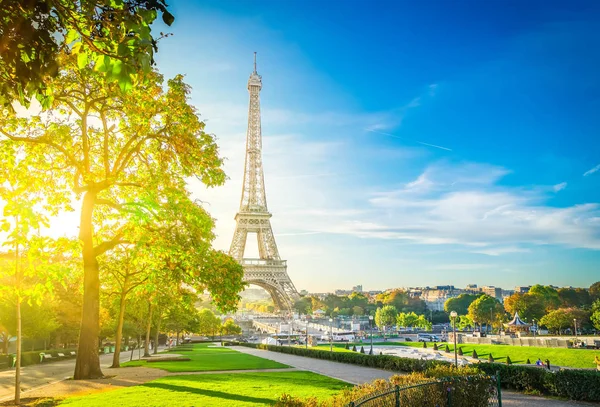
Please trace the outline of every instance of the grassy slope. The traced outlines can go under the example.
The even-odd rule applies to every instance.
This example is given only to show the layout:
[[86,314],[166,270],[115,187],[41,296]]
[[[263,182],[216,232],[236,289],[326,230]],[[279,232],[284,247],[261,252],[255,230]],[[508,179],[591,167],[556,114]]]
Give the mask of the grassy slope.
[[[479,359],[486,360],[491,352],[495,360],[501,362],[505,362],[508,355],[512,363],[519,364],[525,364],[528,358],[533,365],[539,357],[544,361],[549,358],[551,364],[559,366],[579,368],[596,368],[594,360],[595,355],[600,356],[600,351],[593,350],[558,348],[534,347],[525,347],[506,345],[477,345],[466,344],[458,346],[463,349],[463,354],[467,356],[471,356],[474,349],[476,349]],[[374,346],[406,346],[422,348],[424,343],[418,342],[374,342]],[[349,350],[344,349],[345,345],[338,343],[334,345],[334,351],[339,352],[348,352]],[[360,346],[364,347],[366,354],[369,351],[370,343],[364,343],[360,344],[356,343],[357,350],[360,350]],[[320,346],[311,349],[327,350],[331,349],[328,344]],[[445,348],[445,343],[439,345],[441,353]],[[454,349],[453,345],[449,343],[449,348],[452,355]],[[428,350],[433,348],[433,343],[427,343]]]
[[254,356],[238,352],[229,348],[223,347],[215,347],[208,344],[196,344],[190,347],[175,349],[169,353],[175,353],[190,358],[192,361],[168,362],[169,361],[161,362],[148,363],[144,360],[127,362],[121,366],[138,366],[158,368],[172,372],[183,372],[206,371],[229,370],[264,369],[275,368],[285,368],[290,367],[280,363]]
[[[464,355],[471,356],[474,349],[476,350],[479,358],[487,360],[490,352],[497,361],[505,362],[508,355],[513,363],[525,364],[528,358],[533,365],[539,357],[544,361],[549,358],[551,364],[559,366],[579,368],[596,368],[594,360],[595,355],[600,356],[600,351],[594,350],[559,348],[535,347],[526,347],[507,345],[479,345],[466,344],[458,346],[463,350]],[[380,346],[409,346],[422,348],[423,344],[418,342],[384,342],[376,344]],[[445,344],[437,344],[441,349],[445,349]],[[429,350],[433,347],[433,343],[427,343]],[[449,349],[453,352],[453,344],[449,344]]]
[[166,377],[138,386],[82,397],[69,398],[62,402],[60,406],[92,407],[97,406],[115,406],[130,407],[142,405],[155,406],[213,406],[218,407],[271,405],[281,394],[285,393],[300,397],[314,397],[324,399],[351,385],[341,381],[309,372],[296,372],[260,373],[216,374],[173,376]]

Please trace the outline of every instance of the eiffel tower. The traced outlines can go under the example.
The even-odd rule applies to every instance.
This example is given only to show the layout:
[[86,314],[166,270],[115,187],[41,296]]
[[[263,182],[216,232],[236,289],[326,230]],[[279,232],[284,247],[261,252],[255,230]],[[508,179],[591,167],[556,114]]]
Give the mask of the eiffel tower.
[[[277,309],[286,311],[290,310],[294,302],[299,296],[287,272],[287,265],[285,260],[281,260],[274,237],[270,221],[271,215],[267,208],[261,152],[262,144],[260,106],[260,98],[259,94],[262,87],[262,78],[256,71],[256,53],[254,53],[254,70],[248,79],[249,107],[244,178],[240,208],[235,218],[236,226],[229,254],[239,262],[244,267],[244,281],[264,288],[271,296]],[[244,258],[244,254],[248,233],[255,233],[258,239],[259,259]]]

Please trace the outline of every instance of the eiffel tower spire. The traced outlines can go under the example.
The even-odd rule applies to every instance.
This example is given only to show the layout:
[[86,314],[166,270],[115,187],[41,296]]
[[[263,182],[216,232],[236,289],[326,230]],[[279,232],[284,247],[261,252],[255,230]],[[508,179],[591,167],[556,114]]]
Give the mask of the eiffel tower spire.
[[[248,79],[249,107],[244,178],[239,213],[235,216],[236,226],[229,254],[244,266],[244,281],[262,287],[271,295],[276,306],[280,309],[290,309],[294,302],[299,296],[292,282],[287,273],[287,265],[285,260],[281,260],[279,254],[272,230],[270,219],[272,215],[268,212],[262,163],[262,144],[260,102],[260,92],[262,88],[262,78],[257,72],[256,57],[254,52],[254,70]],[[244,258],[244,254],[248,233],[255,233],[258,240],[259,258],[255,259]]]

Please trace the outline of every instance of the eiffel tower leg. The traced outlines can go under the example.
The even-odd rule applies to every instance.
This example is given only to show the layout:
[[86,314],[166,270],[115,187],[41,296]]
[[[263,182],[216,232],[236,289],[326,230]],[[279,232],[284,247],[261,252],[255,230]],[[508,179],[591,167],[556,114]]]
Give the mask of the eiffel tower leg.
[[246,228],[236,225],[236,227],[233,238],[229,253],[235,260],[241,263],[243,258],[244,253],[247,239],[247,234],[248,232]]

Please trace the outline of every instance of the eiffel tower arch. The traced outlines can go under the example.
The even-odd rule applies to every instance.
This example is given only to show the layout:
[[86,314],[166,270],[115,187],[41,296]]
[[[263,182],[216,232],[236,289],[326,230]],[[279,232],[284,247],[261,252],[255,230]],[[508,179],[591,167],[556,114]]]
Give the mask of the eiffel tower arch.
[[[262,142],[260,108],[260,91],[262,87],[262,79],[256,69],[256,52],[254,58],[254,69],[248,81],[249,100],[248,127],[247,132],[245,166],[240,208],[235,218],[236,226],[229,254],[239,262],[244,268],[244,281],[250,284],[256,285],[266,290],[271,296],[276,307],[281,310],[290,310],[294,302],[299,296],[287,272],[287,264],[285,260],[281,260],[273,233],[270,220],[272,216],[267,207],[262,160]],[[244,256],[248,233],[255,233],[258,240],[259,258],[248,258]]]

